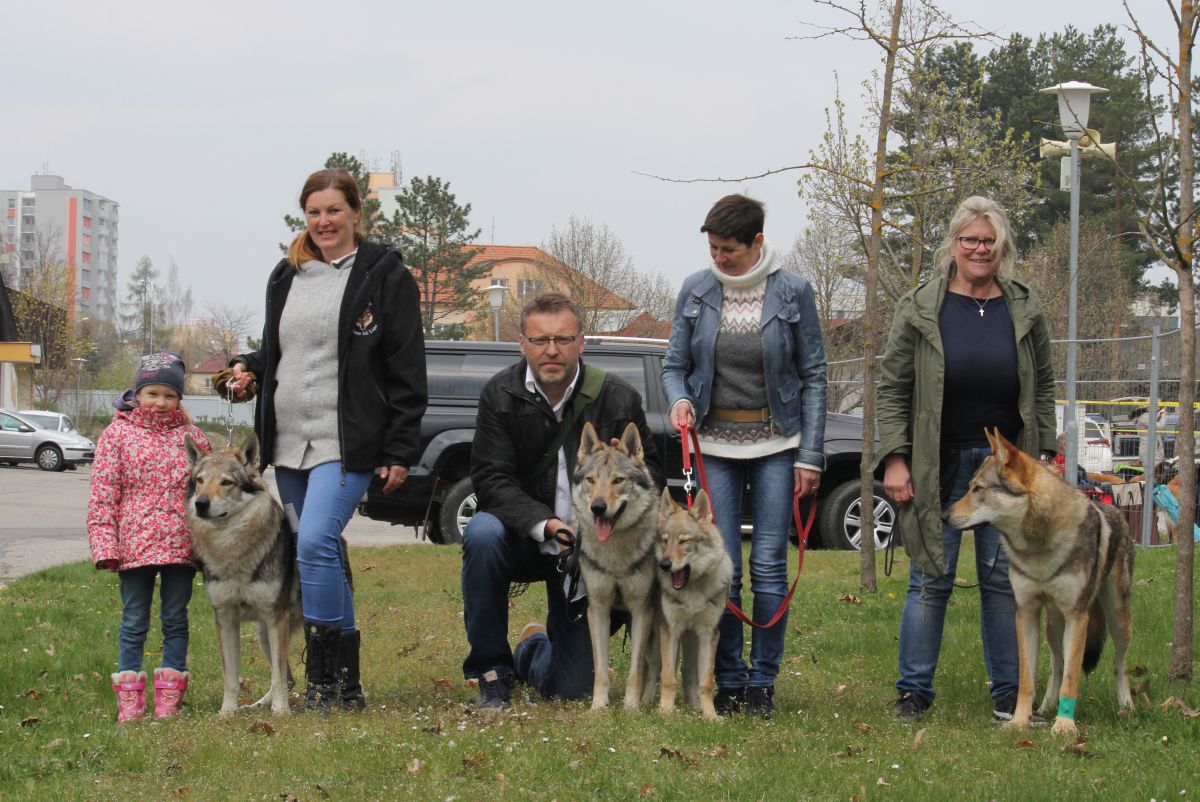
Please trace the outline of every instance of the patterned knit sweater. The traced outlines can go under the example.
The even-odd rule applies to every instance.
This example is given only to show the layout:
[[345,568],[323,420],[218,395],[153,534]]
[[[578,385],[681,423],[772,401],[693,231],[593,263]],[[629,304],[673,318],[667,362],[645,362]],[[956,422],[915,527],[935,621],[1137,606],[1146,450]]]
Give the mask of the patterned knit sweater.
[[185,509],[189,468],[182,441],[188,433],[202,450],[209,451],[210,446],[205,434],[189,422],[182,411],[176,409],[163,418],[149,408],[137,407],[128,411],[118,411],[98,440],[92,471],[87,527],[93,564],[116,559],[118,571],[149,565],[183,564],[196,567]]
[[[750,271],[739,276],[731,276],[713,266],[712,270],[722,285],[721,318],[716,338],[711,407],[740,410],[760,409],[768,406],[763,366],[761,323],[767,277],[781,267],[771,247],[764,245],[760,259]],[[783,437],[772,422],[730,422],[707,417],[698,431],[704,453],[726,458],[753,459],[797,448],[800,441],[799,433],[790,438]]]

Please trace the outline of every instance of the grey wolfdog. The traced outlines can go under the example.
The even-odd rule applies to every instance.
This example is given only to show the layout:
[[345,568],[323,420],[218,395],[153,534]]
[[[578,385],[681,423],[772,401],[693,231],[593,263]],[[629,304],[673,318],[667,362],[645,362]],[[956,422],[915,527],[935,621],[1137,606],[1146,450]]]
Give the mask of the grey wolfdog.
[[679,653],[683,652],[683,676],[686,699],[709,720],[719,720],[713,703],[715,658],[719,624],[730,589],[733,567],[720,533],[712,518],[710,500],[705,490],[699,491],[690,510],[685,510],[673,500],[668,489],[664,489],[659,512],[660,547],[658,551],[660,568],[668,576],[661,586],[662,625],[660,629],[661,677],[660,712],[669,713],[674,709],[676,686],[675,672]]
[[1013,719],[1004,726],[1022,728],[1031,723],[1042,607],[1047,609],[1046,631],[1051,653],[1051,676],[1039,709],[1044,716],[1057,708],[1054,734],[1076,733],[1075,708],[1081,675],[1096,667],[1104,642],[1106,625],[1114,643],[1114,675],[1119,705],[1127,709],[1134,707],[1126,671],[1126,653],[1132,637],[1131,597],[1134,551],[1122,514],[1110,506],[1096,504],[1004,438],[998,431],[986,432],[992,451],[972,478],[967,494],[948,509],[948,525],[962,530],[990,522],[999,529],[1010,564],[1009,576],[1017,605],[1017,634],[1020,669],[1018,696]]
[[291,637],[303,624],[295,539],[286,522],[283,508],[270,494],[258,468],[259,442],[252,433],[240,448],[229,448],[205,455],[188,436],[184,441],[190,469],[188,512],[196,552],[202,563],[206,591],[214,610],[224,679],[224,690],[220,716],[231,716],[238,706],[241,621],[257,621],[259,643],[271,665],[271,686],[267,694],[249,707],[270,705],[273,715],[289,714],[288,691],[292,679],[287,654]]
[[617,446],[601,442],[594,427],[588,421],[582,431],[572,492],[578,534],[577,541],[580,571],[588,592],[587,615],[594,662],[593,711],[607,707],[609,696],[609,658],[610,614],[614,608],[627,610],[631,616],[631,661],[624,699],[625,708],[633,709],[652,698],[658,657],[654,641],[658,604],[656,553],[658,504],[654,483],[644,461],[644,453],[637,425],[628,423]]

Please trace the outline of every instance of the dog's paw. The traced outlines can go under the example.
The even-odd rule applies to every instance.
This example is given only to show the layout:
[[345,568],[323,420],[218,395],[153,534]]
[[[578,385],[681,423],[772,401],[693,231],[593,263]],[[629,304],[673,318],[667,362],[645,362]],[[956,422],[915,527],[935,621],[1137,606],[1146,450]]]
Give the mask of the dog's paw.
[[1014,718],[1002,724],[1000,729],[1009,730],[1023,730],[1028,728],[1030,723],[1028,718],[1019,718],[1015,716]]
[[1051,732],[1056,735],[1073,735],[1077,733],[1077,728],[1074,719],[1058,716],[1051,729]]
[[223,706],[220,710],[218,716],[223,719],[232,719],[237,711],[237,707],[229,707]]
[[272,706],[271,713],[274,716],[289,716],[291,713],[290,706],[285,705],[283,706]]

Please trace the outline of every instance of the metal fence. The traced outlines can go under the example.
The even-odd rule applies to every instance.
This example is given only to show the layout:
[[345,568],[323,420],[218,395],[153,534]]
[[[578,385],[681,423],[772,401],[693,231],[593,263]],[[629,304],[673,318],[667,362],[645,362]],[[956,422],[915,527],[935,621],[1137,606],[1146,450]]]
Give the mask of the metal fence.
[[[1129,482],[1115,500],[1126,512],[1131,534],[1147,546],[1165,541],[1169,535],[1154,509],[1152,497],[1154,483],[1166,481],[1175,476],[1176,409],[1179,386],[1180,348],[1179,329],[1145,335],[1083,340],[1076,340],[1076,393],[1081,423],[1079,430],[1079,464],[1092,473],[1111,474]],[[863,382],[861,358],[829,362],[830,408],[845,412],[861,411]],[[1061,405],[1066,397],[1065,368],[1069,340],[1052,341],[1056,396]],[[1144,470],[1143,460],[1159,465],[1158,472]]]
[[[110,414],[113,410],[111,403],[117,392],[109,390],[80,391],[77,395],[74,390],[66,390],[61,393],[57,410],[74,418],[84,418],[100,414]],[[225,427],[228,423],[227,416],[229,405],[216,395],[184,395],[182,405],[197,423],[209,424],[216,427]],[[252,426],[256,401],[232,405],[233,424]]]

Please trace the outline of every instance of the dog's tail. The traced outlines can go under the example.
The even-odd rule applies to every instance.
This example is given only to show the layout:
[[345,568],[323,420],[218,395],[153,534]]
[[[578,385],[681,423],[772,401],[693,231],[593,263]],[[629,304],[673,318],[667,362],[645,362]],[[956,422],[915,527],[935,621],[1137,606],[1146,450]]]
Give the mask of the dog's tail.
[[1088,674],[1096,667],[1099,662],[1107,635],[1107,629],[1104,611],[1098,600],[1090,606],[1089,613],[1087,635],[1082,664],[1083,671]]

